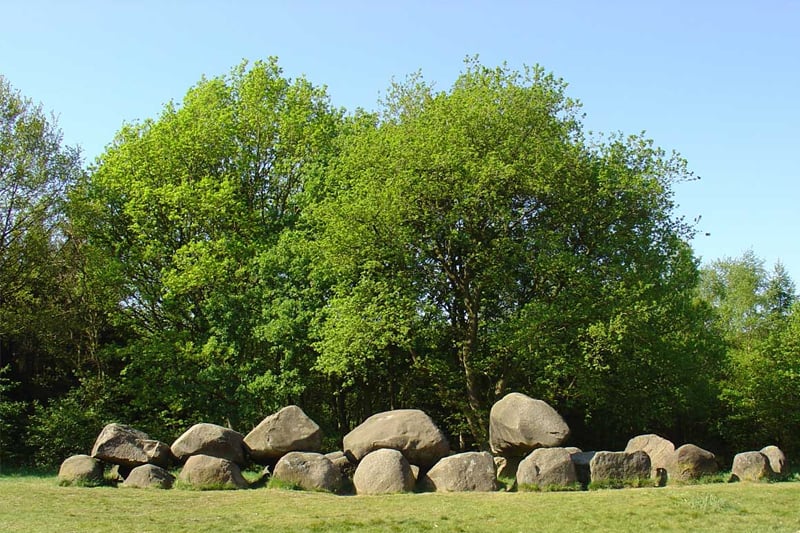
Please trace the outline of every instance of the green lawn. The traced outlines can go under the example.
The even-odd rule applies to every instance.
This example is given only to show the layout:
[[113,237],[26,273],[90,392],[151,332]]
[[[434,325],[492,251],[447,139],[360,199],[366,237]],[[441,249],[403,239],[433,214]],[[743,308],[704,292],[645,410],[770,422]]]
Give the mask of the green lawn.
[[336,531],[563,531],[758,531],[798,532],[800,528],[800,483],[746,484],[715,484],[678,487],[573,492],[462,494],[411,494],[387,496],[341,496],[264,488],[238,491],[144,490],[105,487],[95,488],[59,487],[54,477],[0,476],[0,530],[8,532],[79,532],[88,531],[119,532]]

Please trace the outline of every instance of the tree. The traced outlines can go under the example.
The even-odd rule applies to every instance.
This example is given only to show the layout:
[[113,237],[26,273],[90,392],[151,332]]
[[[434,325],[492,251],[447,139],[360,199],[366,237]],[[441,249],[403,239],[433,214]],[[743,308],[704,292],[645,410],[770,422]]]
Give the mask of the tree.
[[[322,256],[319,267],[332,271],[337,282],[317,324],[319,368],[347,385],[355,382],[385,403],[426,405],[448,417],[449,429],[469,442],[485,443],[488,408],[493,400],[512,388],[540,396],[583,418],[609,412],[592,408],[599,389],[621,398],[647,383],[648,397],[681,395],[698,380],[691,375],[705,356],[686,338],[687,331],[700,332],[691,322],[696,266],[684,241],[691,229],[672,215],[671,184],[691,176],[680,157],[668,156],[643,137],[612,137],[606,142],[587,141],[582,132],[579,103],[565,96],[566,84],[537,66],[517,73],[505,67],[490,69],[471,59],[449,92],[436,92],[417,75],[391,88],[380,117],[364,116],[343,142],[342,154],[332,172],[332,195],[314,210]],[[616,403],[612,406],[651,422],[662,413]],[[677,369],[684,384],[669,377]],[[657,344],[672,334],[666,348]],[[670,324],[667,334],[655,329]],[[642,350],[644,339],[655,343]],[[612,391],[603,382],[620,387]]]
[[0,75],[0,409],[3,413],[0,443],[0,461],[22,462],[27,453],[24,434],[32,403],[61,394],[74,384],[83,349],[83,340],[75,308],[70,305],[71,295],[75,293],[73,256],[66,228],[65,202],[68,189],[82,176],[80,152],[77,148],[63,146],[61,134],[53,117],[47,117],[41,107],[14,90],[6,79]]
[[800,389],[800,353],[798,349],[800,309],[797,304],[794,283],[781,263],[777,263],[770,272],[765,268],[763,260],[748,250],[741,257],[716,260],[702,270],[700,293],[713,307],[716,313],[715,326],[722,331],[727,345],[727,356],[721,381],[721,396],[726,408],[726,415],[721,425],[720,431],[734,449],[757,448],[769,443],[776,443],[786,450],[800,451],[800,441],[796,436],[800,421],[794,414],[800,409],[797,400]]
[[331,107],[324,89],[312,86],[306,79],[286,80],[275,58],[265,62],[238,65],[228,76],[204,79],[188,91],[181,104],[169,103],[157,119],[126,125],[103,155],[77,199],[88,244],[107,260],[99,269],[118,283],[117,321],[133,331],[133,340],[109,351],[123,377],[131,418],[142,417],[173,432],[190,420],[204,419],[233,424],[251,423],[305,389],[306,379],[282,359],[303,340],[292,336],[295,331],[271,331],[267,322],[276,311],[261,296],[280,286],[287,274],[273,252],[285,233],[294,229],[307,201],[306,182],[325,168],[342,113]]

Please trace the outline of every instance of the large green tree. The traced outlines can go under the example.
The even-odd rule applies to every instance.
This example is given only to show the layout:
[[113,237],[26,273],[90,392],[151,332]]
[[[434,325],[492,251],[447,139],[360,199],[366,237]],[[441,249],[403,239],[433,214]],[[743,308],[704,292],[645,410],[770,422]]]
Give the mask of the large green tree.
[[281,313],[265,298],[284,284],[289,266],[275,249],[296,225],[308,198],[306,182],[325,170],[342,112],[332,108],[324,90],[303,79],[287,80],[275,59],[250,65],[242,63],[228,75],[203,80],[190,89],[181,103],[169,103],[158,118],[125,126],[102,156],[75,200],[89,246],[108,259],[95,270],[118,286],[117,321],[132,332],[133,340],[108,351],[122,377],[123,393],[132,411],[129,415],[166,431],[180,430],[187,421],[208,420],[237,425],[250,423],[303,392],[308,382],[297,371],[302,362],[285,363],[286,354],[296,354],[303,340],[287,327],[275,332],[268,327],[274,315]]
[[331,174],[331,196],[313,211],[319,230],[320,267],[334,273],[336,284],[317,324],[319,367],[346,386],[353,385],[384,406],[423,405],[447,419],[449,429],[466,443],[485,443],[488,409],[495,398],[513,389],[548,399],[583,422],[595,413],[596,425],[617,433],[656,426],[672,427],[698,382],[707,353],[703,344],[703,312],[691,300],[697,269],[685,241],[691,230],[673,215],[672,184],[691,176],[681,158],[667,155],[642,137],[614,137],[602,142],[584,138],[579,104],[565,95],[566,84],[537,66],[518,73],[505,67],[488,68],[472,59],[449,91],[436,92],[417,75],[391,87],[380,116],[363,116],[342,142],[343,152]]

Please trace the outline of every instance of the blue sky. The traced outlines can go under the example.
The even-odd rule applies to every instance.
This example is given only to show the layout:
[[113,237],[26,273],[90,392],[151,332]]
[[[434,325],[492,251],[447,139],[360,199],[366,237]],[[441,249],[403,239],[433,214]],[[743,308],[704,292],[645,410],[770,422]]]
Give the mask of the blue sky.
[[738,255],[750,248],[770,266],[780,259],[800,286],[800,248],[795,234],[800,227],[800,101],[800,0],[726,1],[415,1],[265,1],[1,0],[0,71],[22,93],[55,113],[67,144],[82,146],[88,163],[103,151],[123,122],[156,117],[166,102],[180,99],[201,76],[223,75],[241,61],[277,56],[287,76],[304,75],[314,83],[327,85],[334,104],[351,110],[359,106],[372,110],[391,80],[419,70],[440,89],[447,89],[461,70],[464,57],[477,54],[485,64],[540,64],[569,82],[569,95],[583,101],[587,129],[602,132],[647,133],[661,148],[680,151],[700,180],[676,186],[677,214],[691,219],[702,216],[693,246],[703,261]]

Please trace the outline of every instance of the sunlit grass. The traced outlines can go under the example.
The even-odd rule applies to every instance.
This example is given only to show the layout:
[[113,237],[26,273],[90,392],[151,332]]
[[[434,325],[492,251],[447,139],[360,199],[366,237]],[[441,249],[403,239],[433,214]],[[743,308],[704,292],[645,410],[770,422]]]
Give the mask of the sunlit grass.
[[262,488],[247,490],[211,491],[59,487],[55,477],[3,476],[0,480],[0,530],[14,532],[93,531],[115,532],[220,531],[610,531],[767,531],[794,532],[800,530],[800,483],[737,484],[712,484],[655,488],[570,492],[409,494],[385,496],[339,496],[323,493]]

